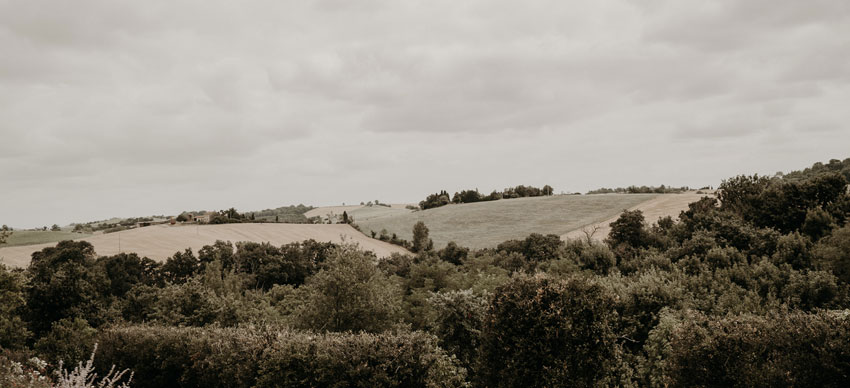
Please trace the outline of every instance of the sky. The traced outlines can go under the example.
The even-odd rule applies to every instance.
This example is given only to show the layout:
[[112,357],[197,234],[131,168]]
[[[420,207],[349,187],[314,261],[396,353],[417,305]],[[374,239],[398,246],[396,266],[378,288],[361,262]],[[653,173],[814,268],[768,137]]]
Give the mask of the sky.
[[124,217],[221,209],[257,210],[301,203],[316,206],[376,200],[393,203],[417,202],[433,191],[477,188],[484,192],[516,185],[553,186],[556,192],[584,192],[594,188],[636,185],[714,186],[734,175],[798,170],[817,162],[850,157],[850,4],[845,0],[652,0],[528,1],[482,0],[338,0],[258,1],[0,0],[0,224],[30,227]]

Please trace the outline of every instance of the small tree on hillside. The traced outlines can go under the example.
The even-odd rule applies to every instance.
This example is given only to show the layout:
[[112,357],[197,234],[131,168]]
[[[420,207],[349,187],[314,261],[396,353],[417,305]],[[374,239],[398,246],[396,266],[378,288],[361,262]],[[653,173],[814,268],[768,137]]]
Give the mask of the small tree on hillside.
[[7,239],[12,233],[11,229],[6,225],[3,225],[0,229],[0,244],[5,244]]
[[423,221],[419,221],[414,225],[413,232],[413,243],[412,250],[416,253],[432,249],[433,247],[433,243],[429,237],[429,231]]
[[53,224],[51,228],[51,231],[60,231],[61,229],[57,224]]
[[644,227],[645,220],[642,211],[638,210],[631,211],[625,210],[617,220],[610,224],[611,230],[609,237],[606,241],[611,247],[615,247],[619,245],[624,244],[635,248],[644,247],[646,240],[646,231]]

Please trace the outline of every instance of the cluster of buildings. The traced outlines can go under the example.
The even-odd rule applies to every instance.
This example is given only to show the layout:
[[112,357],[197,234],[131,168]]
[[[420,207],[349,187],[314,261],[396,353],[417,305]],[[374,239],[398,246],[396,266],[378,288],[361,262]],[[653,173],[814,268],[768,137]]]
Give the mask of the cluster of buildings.
[[137,223],[136,227],[145,227],[153,225],[157,225],[166,224],[174,225],[178,223],[198,223],[203,224],[210,223],[215,212],[206,212],[205,214],[201,214],[183,213],[182,215],[185,220],[181,221],[177,221],[178,217],[170,217],[167,219],[161,220],[143,221]]

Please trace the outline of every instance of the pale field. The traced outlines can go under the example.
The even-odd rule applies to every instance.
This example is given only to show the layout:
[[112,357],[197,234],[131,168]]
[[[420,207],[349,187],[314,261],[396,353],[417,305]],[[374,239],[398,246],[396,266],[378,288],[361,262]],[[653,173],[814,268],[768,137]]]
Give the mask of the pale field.
[[532,233],[565,235],[586,225],[598,223],[620,214],[623,210],[631,208],[660,196],[659,194],[601,194],[597,195],[566,195],[543,197],[511,199],[467,204],[449,205],[423,211],[395,211],[379,216],[358,213],[361,209],[352,209],[349,213],[355,216],[356,222],[366,234],[386,229],[390,234],[395,233],[401,238],[411,240],[413,225],[418,221],[423,221],[429,229],[436,248],[442,247],[450,241],[454,241],[460,245],[475,248],[493,247],[506,240],[524,238]]
[[[690,203],[695,202],[706,196],[714,197],[716,193],[707,191],[706,194],[697,194],[694,190],[689,192],[678,194],[667,194],[661,195],[632,207],[628,210],[642,210],[646,222],[650,225],[656,222],[660,218],[670,216],[675,220],[677,220],[681,212],[687,210]],[[610,224],[617,220],[619,216],[619,214],[600,222],[585,225],[578,229],[562,235],[562,239],[567,239],[586,238],[585,230],[592,231],[595,227],[596,229],[592,236],[594,240],[603,240],[607,237],[611,230]]]
[[[329,225],[289,224],[258,224],[191,225],[183,226],[157,225],[108,234],[94,235],[80,239],[90,242],[98,255],[112,255],[122,252],[134,252],[158,261],[163,261],[178,251],[190,248],[196,253],[202,246],[211,244],[218,240],[237,242],[243,241],[268,242],[276,246],[311,239],[326,242],[350,242],[358,244],[361,249],[374,252],[378,257],[385,257],[395,252],[405,253],[404,248],[367,237],[348,225],[339,224]],[[55,246],[55,243],[0,248],[0,263],[15,267],[24,267],[28,265],[32,253],[47,247]]]

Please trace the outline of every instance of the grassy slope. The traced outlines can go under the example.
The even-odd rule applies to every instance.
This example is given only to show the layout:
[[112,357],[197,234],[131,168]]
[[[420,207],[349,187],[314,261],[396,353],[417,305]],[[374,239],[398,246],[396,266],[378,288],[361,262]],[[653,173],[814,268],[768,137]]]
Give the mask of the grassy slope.
[[506,240],[523,238],[532,233],[555,234],[562,235],[586,225],[602,221],[614,216],[627,209],[654,198],[658,194],[603,194],[605,195],[563,196],[513,199],[469,204],[453,205],[418,212],[394,211],[382,216],[371,214],[358,215],[359,209],[352,212],[358,224],[367,235],[372,231],[379,233],[384,227],[390,233],[397,233],[399,237],[411,240],[413,225],[418,221],[424,221],[436,246],[440,248],[450,241],[454,241],[461,245],[476,248],[492,247]]
[[64,240],[70,240],[83,238],[91,235],[89,234],[74,233],[69,231],[20,231],[16,230],[7,240],[7,244],[3,244],[2,247],[20,246],[56,242]]

